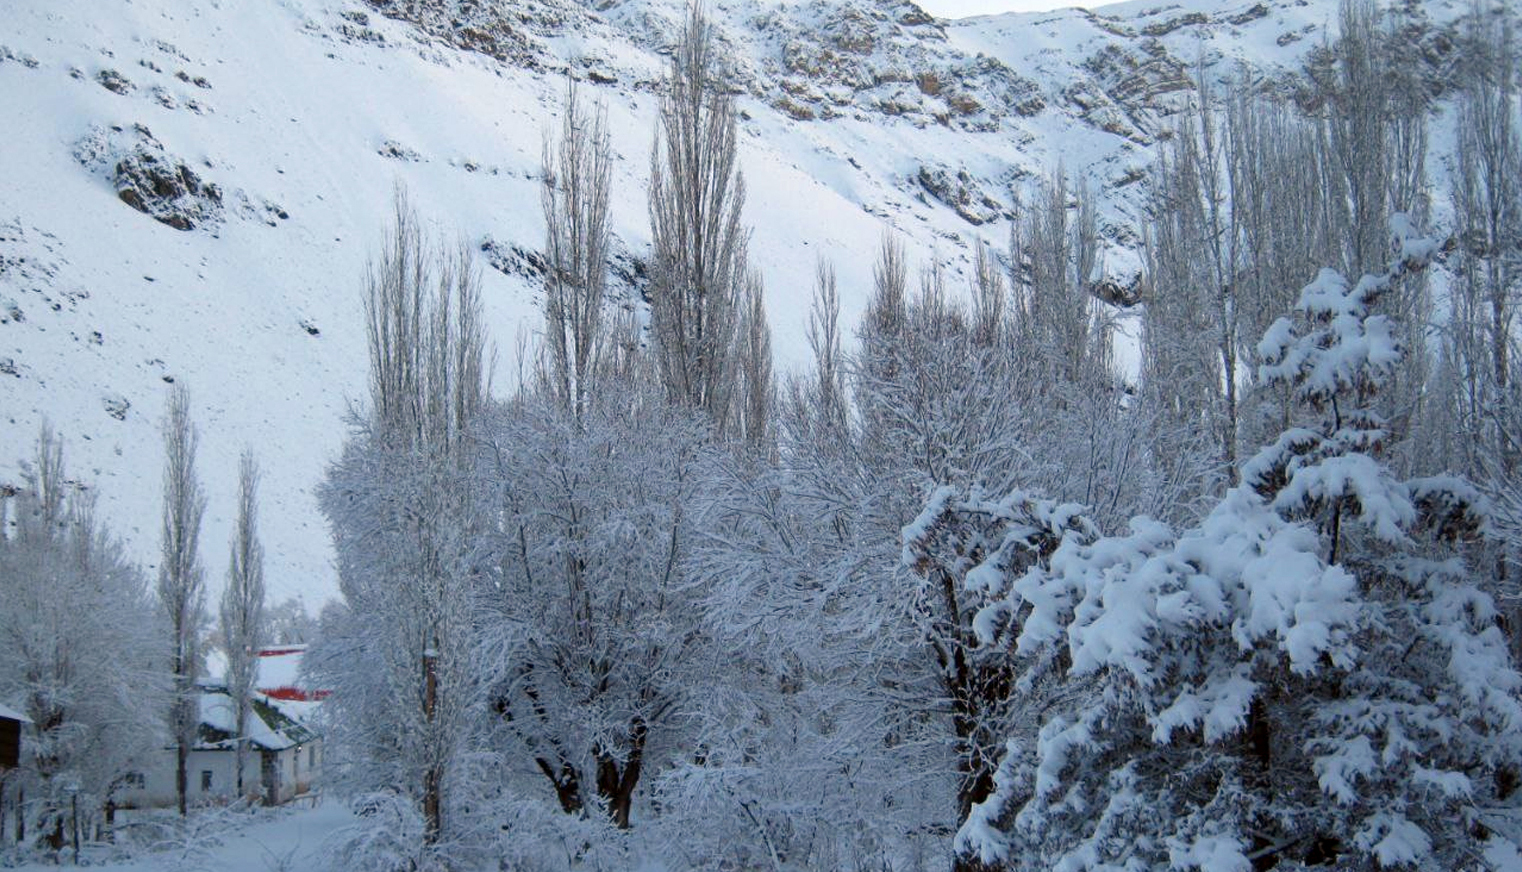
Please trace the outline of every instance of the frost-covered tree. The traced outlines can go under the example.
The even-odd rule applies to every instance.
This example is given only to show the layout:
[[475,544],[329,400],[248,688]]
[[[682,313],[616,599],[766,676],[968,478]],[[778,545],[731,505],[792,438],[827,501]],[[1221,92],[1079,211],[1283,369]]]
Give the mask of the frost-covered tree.
[[[1214,496],[1236,468],[1239,365],[1237,275],[1241,235],[1234,223],[1235,212],[1231,211],[1226,136],[1211,84],[1202,67],[1196,77],[1197,108],[1185,117],[1156,165],[1150,207],[1153,217],[1146,230],[1146,304],[1143,317],[1143,395],[1160,425],[1151,445],[1167,474],[1195,492],[1193,497]],[[1215,459],[1214,469],[1201,463],[1202,456]]]
[[1071,191],[1067,175],[1061,167],[1036,187],[1030,206],[1023,209],[1011,225],[1010,266],[1012,271],[1013,335],[1027,353],[1045,365],[1044,380],[1049,387],[1111,383],[1111,333],[1105,310],[1092,293],[1102,268],[1098,238],[1096,203],[1083,183]]
[[[1346,276],[1380,272],[1386,264],[1389,215],[1401,213],[1417,224],[1426,224],[1428,213],[1426,173],[1428,86],[1420,71],[1420,52],[1405,39],[1399,8],[1389,9],[1382,24],[1382,10],[1375,0],[1342,0],[1339,7],[1337,40],[1312,56],[1308,70],[1316,100],[1318,186],[1323,194],[1319,234],[1328,249],[1329,263]],[[1409,351],[1390,375],[1380,400],[1380,410],[1390,423],[1389,460],[1407,475],[1423,449],[1408,442],[1413,431],[1419,432],[1423,422],[1428,363],[1426,336],[1431,310],[1430,293],[1423,275],[1414,275],[1396,286],[1379,301],[1380,310],[1402,331],[1399,340]]]
[[431,251],[414,215],[400,196],[389,242],[368,275],[365,303],[369,356],[370,402],[317,494],[334,536],[343,606],[323,628],[323,643],[311,654],[312,666],[334,690],[330,700],[339,784],[374,801],[401,803],[419,820],[428,862],[444,862],[458,834],[449,817],[464,805],[462,767],[471,705],[469,661],[474,649],[468,603],[485,515],[478,512],[471,487],[472,433],[483,403],[485,346],[477,280],[465,251],[456,260]]
[[201,637],[206,618],[204,572],[199,553],[199,535],[206,502],[195,468],[199,434],[190,417],[189,392],[182,384],[173,390],[168,401],[164,426],[165,465],[163,479],[161,554],[157,586],[158,600],[170,634],[170,671],[174,677],[174,694],[168,715],[168,724],[176,755],[176,789],[178,809],[182,818],[187,814],[188,756],[199,725],[199,693],[197,685],[202,660]]
[[310,644],[317,641],[316,621],[308,611],[303,599],[299,595],[289,597],[277,603],[268,605],[264,610],[264,624],[261,630],[261,638],[270,645]]
[[236,749],[235,780],[237,795],[244,796],[247,729],[251,700],[257,678],[258,654],[264,643],[265,611],[265,589],[263,571],[263,549],[257,531],[259,467],[251,449],[245,449],[240,459],[237,519],[231,544],[226,584],[219,608],[219,625],[226,658],[225,684],[235,707],[236,735],[240,738]]
[[36,845],[57,861],[74,831],[88,839],[109,838],[115,808],[129,775],[161,762],[164,734],[159,719],[151,714],[167,705],[168,685],[160,626],[143,574],[126,559],[122,544],[108,533],[94,515],[94,492],[70,478],[64,464],[62,442],[44,425],[32,463],[23,465],[23,481],[14,499],[14,529],[0,529],[0,638],[0,698],[23,712],[32,722],[25,726],[21,769],[7,775],[7,782],[24,788],[29,801],[17,809],[17,833],[33,832]]
[[564,407],[580,418],[593,394],[607,332],[603,327],[609,239],[608,211],[610,190],[611,154],[605,111],[599,103],[589,111],[583,106],[574,83],[568,83],[559,141],[553,149],[547,139],[544,148],[542,205],[546,224],[545,347],[548,357],[548,382]]
[[966,299],[948,287],[945,272],[931,266],[912,290],[906,251],[891,237],[883,243],[855,354],[841,354],[833,271],[821,268],[810,329],[816,371],[791,381],[780,416],[778,457],[771,463],[737,460],[716,463],[698,498],[700,519],[690,568],[706,598],[709,630],[723,648],[747,653],[729,658],[741,684],[715,687],[702,721],[704,756],[672,769],[662,791],[680,809],[702,800],[717,834],[702,846],[711,864],[834,866],[896,862],[908,856],[945,856],[945,827],[988,795],[1001,738],[1020,705],[1006,671],[967,659],[976,602],[917,579],[900,562],[899,531],[920,513],[922,497],[941,485],[1005,489],[1023,473],[1065,500],[1096,500],[1107,512],[1128,511],[1146,489],[1138,431],[1123,410],[1088,294],[1095,263],[1069,215],[1066,197],[1044,201],[1046,223],[1026,235],[1015,273],[1017,309],[993,259],[984,249]]
[[1011,737],[988,800],[976,807],[957,836],[958,851],[987,864],[1024,868],[1169,868],[1209,870],[1294,869],[1328,863],[1344,869],[1467,867],[1499,840],[1515,842],[1516,755],[1522,746],[1521,682],[1496,621],[1495,602],[1471,573],[1459,543],[1480,532],[1484,506],[1473,488],[1451,477],[1399,481],[1379,457],[1380,426],[1369,405],[1402,354],[1391,323],[1374,309],[1396,280],[1431,259],[1436,246],[1403,233],[1390,266],[1351,285],[1329,270],[1301,292],[1298,319],[1280,321],[1263,339],[1264,380],[1280,381],[1326,416],[1318,426],[1292,430],[1243,466],[1242,480],[1197,527],[1180,532],[1139,517],[1126,534],[1089,541],[1070,535],[1033,568],[1008,572],[993,555],[965,573],[964,588],[1004,594],[978,614],[978,640],[1024,662],[1048,656],[1091,691],[1046,715],[1036,737]]
[[1438,435],[1444,439],[1445,454],[1458,460],[1469,474],[1484,478],[1514,475],[1517,466],[1519,417],[1512,344],[1517,286],[1522,280],[1522,256],[1517,253],[1522,231],[1522,120],[1518,116],[1515,70],[1517,58],[1512,17],[1488,15],[1480,6],[1466,23],[1462,92],[1459,96],[1458,137],[1451,195],[1456,223],[1455,276],[1442,350],[1447,388],[1438,394],[1446,413]]
[[736,362],[737,376],[736,428],[749,446],[758,451],[769,451],[773,440],[773,410],[776,388],[773,380],[771,336],[764,301],[764,284],[760,274],[752,271],[747,279],[737,337]]
[[746,191],[738,163],[736,109],[726,84],[717,36],[700,3],[693,3],[673,52],[671,67],[662,91],[659,122],[652,158],[649,202],[653,247],[650,269],[651,331],[661,378],[672,400],[705,411],[720,432],[729,424],[735,399],[735,336],[745,303],[747,230],[740,222]]
[[548,788],[562,811],[580,814],[595,810],[618,828],[631,827],[636,795],[669,760],[691,751],[682,742],[682,721],[691,715],[693,676],[712,668],[700,659],[699,614],[684,569],[690,533],[690,502],[706,440],[702,418],[682,405],[669,405],[660,390],[609,380],[587,406],[580,424],[540,396],[527,396],[496,414],[485,438],[488,458],[482,472],[482,488],[495,507],[498,571],[478,595],[480,639],[472,661],[489,710],[488,734],[509,768]]

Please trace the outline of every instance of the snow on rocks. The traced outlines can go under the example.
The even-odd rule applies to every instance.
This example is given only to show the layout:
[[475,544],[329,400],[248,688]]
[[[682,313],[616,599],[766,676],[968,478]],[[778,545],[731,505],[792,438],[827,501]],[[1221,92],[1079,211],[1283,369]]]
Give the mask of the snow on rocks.
[[183,231],[215,226],[223,217],[223,193],[219,186],[205,180],[182,159],[172,155],[144,124],[135,124],[130,128],[114,125],[108,128],[95,127],[75,145],[75,156],[84,167],[104,175],[113,186],[122,202],[162,223]]

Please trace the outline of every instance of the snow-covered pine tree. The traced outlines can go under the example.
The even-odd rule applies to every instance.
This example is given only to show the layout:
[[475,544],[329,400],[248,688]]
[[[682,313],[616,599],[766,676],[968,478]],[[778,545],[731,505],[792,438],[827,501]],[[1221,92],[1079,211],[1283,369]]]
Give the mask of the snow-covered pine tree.
[[[1085,544],[1099,535],[1080,505],[1036,498],[1017,490],[994,500],[975,487],[965,490],[946,486],[933,493],[922,514],[902,530],[902,562],[924,581],[919,596],[939,603],[928,636],[951,708],[957,776],[957,811],[963,821],[996,792],[995,775],[1006,743],[1022,735],[1033,738],[1043,712],[1071,698],[1077,686],[1060,681],[1058,659],[1049,652],[1033,658],[1016,658],[1008,645],[994,644],[995,628],[1003,619],[1006,579],[1019,577],[1048,558],[1068,539]],[[958,852],[956,869],[976,870],[973,854]]]
[[1497,623],[1495,602],[1469,572],[1461,543],[1483,527],[1483,504],[1472,488],[1454,477],[1399,482],[1377,456],[1382,430],[1368,404],[1401,353],[1387,318],[1372,309],[1393,282],[1432,259],[1437,246],[1405,232],[1390,267],[1351,284],[1327,270],[1301,292],[1298,321],[1278,321],[1262,342],[1266,379],[1281,380],[1326,415],[1319,425],[1291,431],[1244,465],[1242,480],[1196,528],[1179,533],[1146,518],[1132,520],[1129,533],[1087,542],[1070,536],[1044,561],[1017,575],[986,559],[965,575],[964,587],[982,590],[996,577],[1009,594],[980,613],[978,641],[1031,658],[1045,653],[1067,661],[1069,681],[1091,683],[1077,704],[1054,707],[1033,742],[1010,741],[988,800],[975,807],[957,838],[958,852],[993,867],[1078,869],[1158,867],[1229,872],[1335,864],[1339,869],[1468,868],[1507,840],[1516,845],[1517,756],[1522,750],[1522,684]]

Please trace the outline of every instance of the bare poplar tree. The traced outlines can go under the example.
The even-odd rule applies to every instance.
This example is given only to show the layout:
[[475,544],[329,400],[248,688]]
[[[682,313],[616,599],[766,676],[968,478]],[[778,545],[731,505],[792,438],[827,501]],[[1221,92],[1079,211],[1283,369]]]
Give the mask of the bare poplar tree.
[[330,664],[336,732],[361,755],[348,774],[355,789],[399,789],[421,822],[424,843],[431,848],[447,840],[451,790],[466,728],[468,661],[471,643],[467,596],[473,569],[469,556],[485,523],[468,485],[473,444],[469,438],[485,401],[486,353],[478,281],[465,248],[456,259],[428,248],[416,217],[399,192],[390,241],[368,275],[365,308],[368,339],[371,408],[320,489],[319,500],[332,525],[339,562],[340,589],[354,620],[328,646],[343,651],[342,663]]
[[990,345],[1002,336],[1006,311],[1006,287],[1004,279],[992,254],[981,238],[976,241],[974,254],[973,301],[974,340],[982,345]]
[[1221,108],[1202,65],[1196,76],[1197,102],[1193,112],[1187,113],[1157,162],[1151,197],[1152,222],[1145,229],[1146,305],[1143,316],[1143,396],[1153,421],[1152,451],[1162,475],[1181,489],[1183,497],[1176,510],[1187,513],[1234,479],[1237,460],[1239,353],[1242,342],[1239,327],[1238,274],[1242,236],[1231,208],[1228,131],[1231,125],[1221,123]]
[[[1419,53],[1401,31],[1398,10],[1389,9],[1390,23],[1381,25],[1381,10],[1375,0],[1342,0],[1339,9],[1340,35],[1334,44],[1313,58],[1310,71],[1320,98],[1317,165],[1320,169],[1323,213],[1319,234],[1333,250],[1334,261],[1345,274],[1355,275],[1382,270],[1387,255],[1391,215],[1402,214],[1412,227],[1424,225],[1427,211],[1425,174],[1429,94],[1422,77],[1408,72]],[[1380,303],[1380,311],[1402,327],[1401,344],[1416,353],[1406,355],[1375,411],[1386,419],[1393,465],[1408,472],[1421,449],[1409,443],[1411,432],[1420,429],[1428,367],[1426,328],[1430,314],[1430,290],[1423,275],[1405,276]]]
[[608,218],[611,158],[605,111],[601,103],[586,111],[573,81],[568,83],[559,144],[553,148],[547,139],[544,146],[542,204],[547,229],[546,250],[547,266],[545,320],[550,384],[556,398],[578,420],[582,420],[606,340],[603,319],[609,237]]
[[1460,104],[1457,161],[1453,195],[1462,262],[1453,318],[1463,369],[1472,374],[1465,431],[1486,433],[1490,458],[1500,468],[1484,471],[1483,462],[1470,458],[1470,474],[1497,473],[1508,476],[1517,469],[1517,446],[1507,444],[1500,429],[1516,426],[1495,416],[1498,408],[1516,406],[1510,379],[1514,364],[1510,359],[1515,296],[1522,271],[1522,259],[1516,252],[1522,233],[1522,137],[1516,116],[1515,49],[1510,19],[1495,20],[1476,11],[1468,38],[1471,62]]
[[198,435],[190,416],[189,391],[182,385],[173,389],[167,405],[164,438],[166,457],[163,484],[163,516],[161,558],[157,587],[159,599],[171,633],[171,669],[175,686],[168,721],[176,750],[176,789],[179,815],[187,815],[187,758],[195,737],[199,718],[196,682],[200,666],[200,634],[205,618],[204,573],[199,554],[199,534],[206,501],[195,471]]
[[257,677],[258,650],[263,644],[265,589],[263,573],[263,549],[257,533],[257,491],[260,474],[252,449],[248,447],[241,456],[239,474],[238,513],[231,545],[226,587],[220,605],[220,628],[226,652],[226,683],[228,692],[234,703],[237,740],[236,753],[236,787],[238,796],[244,796],[244,777],[247,752],[247,727],[251,697]]
[[[1034,205],[1019,216],[1012,231],[1011,260],[1015,288],[1013,329],[1017,342],[1045,361],[1049,372],[1042,377],[1054,383],[1072,384],[1109,378],[1110,335],[1099,305],[1089,293],[1100,266],[1096,211],[1093,199],[1082,184],[1077,192],[1070,192],[1065,172],[1059,167],[1038,189]],[[1076,199],[1076,209],[1070,216],[1070,200]]]
[[814,361],[815,387],[815,405],[824,428],[838,440],[845,439],[849,415],[842,355],[839,316],[840,307],[836,275],[833,265],[822,259],[816,264],[816,285],[808,326],[808,338]]
[[736,114],[733,99],[727,92],[712,25],[695,2],[673,54],[672,65],[661,100],[660,119],[653,151],[649,204],[653,242],[651,282],[652,326],[661,376],[670,398],[706,412],[721,432],[728,425],[733,400],[735,335],[746,279],[747,230],[739,222],[746,192],[737,159]]
[[771,424],[774,389],[772,366],[771,336],[764,304],[764,283],[759,273],[752,271],[747,282],[739,331],[736,357],[738,387],[740,391],[738,406],[739,426],[748,444],[763,451],[772,440]]

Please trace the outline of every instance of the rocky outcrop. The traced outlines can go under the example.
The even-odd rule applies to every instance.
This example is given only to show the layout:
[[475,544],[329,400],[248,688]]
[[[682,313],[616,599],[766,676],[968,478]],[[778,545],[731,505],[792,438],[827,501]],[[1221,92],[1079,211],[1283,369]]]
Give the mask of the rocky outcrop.
[[137,124],[130,128],[116,127],[94,130],[76,145],[75,156],[85,166],[105,174],[122,202],[162,223],[184,232],[220,222],[223,216],[223,195],[220,187],[205,180],[183,160],[170,154],[145,125]]
[[941,167],[921,166],[916,178],[917,183],[931,197],[954,210],[959,216],[972,225],[977,226],[996,220],[1003,214],[1003,205],[984,192],[974,178],[964,169],[953,172]]

